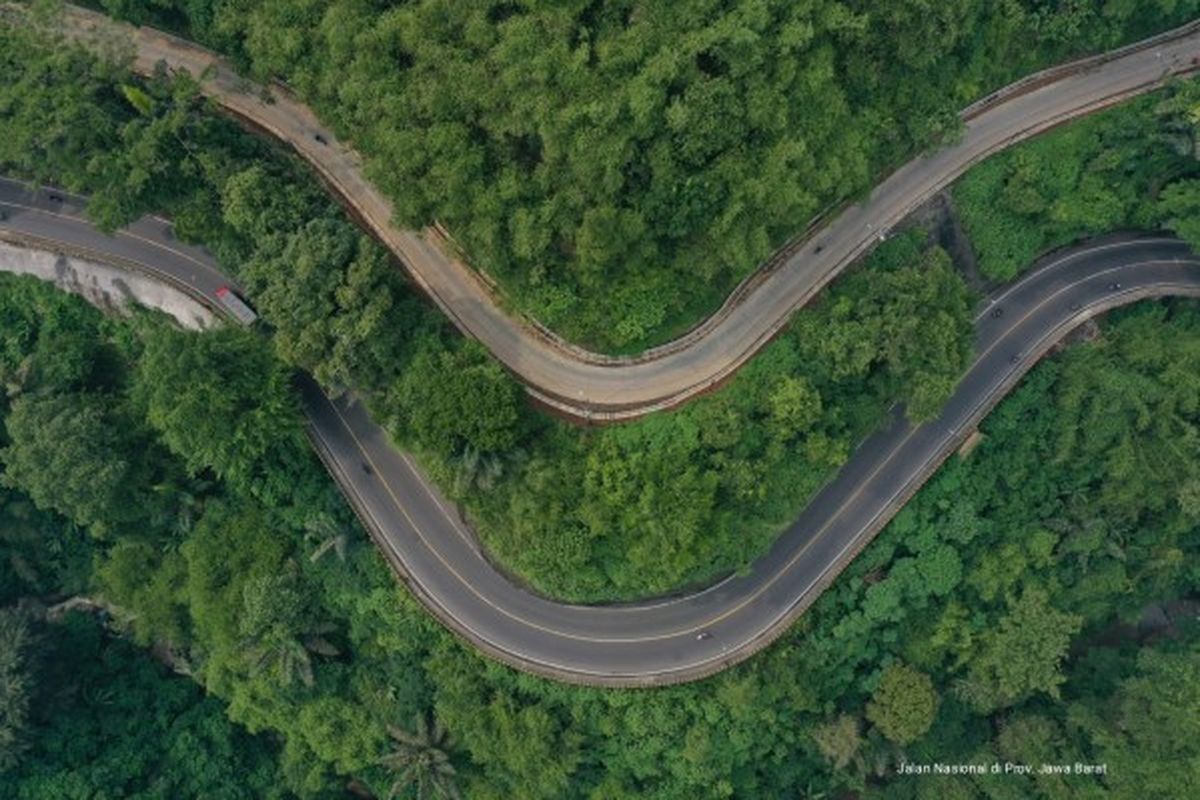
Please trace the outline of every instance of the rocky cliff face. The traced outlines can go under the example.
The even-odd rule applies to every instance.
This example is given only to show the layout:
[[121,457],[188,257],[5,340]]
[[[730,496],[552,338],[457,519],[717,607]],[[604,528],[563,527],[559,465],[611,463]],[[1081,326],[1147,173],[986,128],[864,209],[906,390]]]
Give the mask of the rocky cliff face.
[[33,276],[52,283],[61,289],[78,295],[100,308],[116,313],[128,314],[131,303],[155,309],[172,316],[185,329],[200,330],[212,327],[217,321],[213,312],[180,290],[148,276],[75,257],[0,242],[0,271]]

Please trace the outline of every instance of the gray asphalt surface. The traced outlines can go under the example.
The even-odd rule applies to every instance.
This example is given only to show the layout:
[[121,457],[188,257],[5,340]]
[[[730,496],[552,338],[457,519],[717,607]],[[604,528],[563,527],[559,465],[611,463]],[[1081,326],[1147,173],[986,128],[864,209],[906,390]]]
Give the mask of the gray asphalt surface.
[[[457,630],[493,654],[527,669],[586,683],[628,685],[674,682],[708,675],[750,655],[781,632],[884,525],[1042,353],[1082,320],[1108,308],[1152,295],[1200,295],[1200,263],[1185,246],[1168,238],[1106,240],[1063,255],[1016,285],[983,310],[978,323],[977,359],[938,420],[912,429],[897,412],[888,428],[869,438],[749,572],[690,596],[612,607],[571,606],[552,602],[516,588],[487,562],[453,509],[427,482],[409,460],[389,446],[384,435],[352,398],[331,402],[311,388],[305,392],[307,409],[364,518],[419,590],[420,596]],[[990,315],[997,304],[1004,311],[998,319]]]
[[[1174,295],[1200,296],[1200,259],[1171,238],[1123,236],[1090,243],[1052,257],[1020,281],[987,301],[979,310],[975,361],[939,418],[913,429],[897,411],[887,428],[870,437],[746,575],[734,577],[691,595],[616,606],[586,606],[557,603],[527,592],[508,580],[488,562],[454,508],[432,487],[408,457],[396,450],[353,395],[330,401],[310,379],[300,384],[314,442],[342,489],[404,581],[441,621],[484,651],[517,667],[555,678],[598,685],[649,685],[698,679],[744,659],[779,635],[880,529],[1035,361],[1070,329],[1103,310],[1146,297]],[[86,247],[95,258],[109,253],[115,263],[132,261],[192,288],[207,299],[224,280],[204,251],[178,245],[163,222],[149,219],[112,239],[97,232],[78,216],[83,203],[71,197],[60,203],[29,192],[11,181],[0,180],[0,208],[9,214],[0,227],[71,247]]]
[[1161,85],[1168,76],[1192,72],[1200,55],[1200,30],[1190,25],[1164,40],[1122,50],[1112,57],[1087,60],[1029,82],[1018,82],[1022,91],[1003,90],[971,108],[959,143],[912,160],[881,182],[864,201],[837,214],[780,265],[759,277],[723,309],[687,336],[637,357],[613,358],[571,346],[527,320],[512,316],[477,272],[448,253],[435,232],[404,230],[392,222],[392,204],[364,178],[357,154],[317,119],[308,107],[278,87],[271,88],[272,102],[264,102],[262,89],[243,80],[217,56],[195,45],[152,29],[113,24],[101,15],[69,6],[61,27],[70,37],[102,49],[125,39],[136,55],[135,68],[147,74],[160,64],[204,78],[200,88],[228,111],[293,147],[405,266],[410,276],[463,332],[478,339],[525,384],[530,394],[568,414],[598,421],[625,419],[679,404],[729,376],[770,339],[794,312],[905,216],[983,157],[1060,123]]
[[68,245],[74,253],[94,255],[97,260],[118,265],[136,265],[151,273],[166,276],[174,283],[186,285],[193,293],[199,293],[211,304],[217,304],[216,290],[223,285],[237,287],[236,283],[219,271],[211,255],[201,248],[184,243],[175,238],[170,222],[156,217],[146,217],[110,236],[96,228],[84,215],[85,199],[59,190],[33,190],[21,182],[0,176],[0,218],[0,231],[9,230],[28,238],[44,240],[50,245]]

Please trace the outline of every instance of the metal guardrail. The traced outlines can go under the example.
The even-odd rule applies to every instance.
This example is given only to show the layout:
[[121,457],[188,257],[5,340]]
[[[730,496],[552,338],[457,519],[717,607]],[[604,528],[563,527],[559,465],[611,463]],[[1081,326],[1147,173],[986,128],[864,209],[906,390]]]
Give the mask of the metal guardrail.
[[18,247],[55,254],[106,265],[132,272],[165,284],[189,297],[221,318],[238,321],[213,298],[208,297],[205,293],[168,273],[134,260],[108,253],[101,253],[86,247],[69,244],[0,226],[0,240]]
[[[616,367],[642,363],[682,350],[712,331],[766,279],[814,238],[837,210],[849,204],[832,206],[809,223],[804,235],[788,243],[736,287],[717,311],[675,340],[632,356],[611,356],[595,353],[567,342],[533,318],[512,313],[512,306],[485,273],[464,266],[464,275],[479,282],[481,291],[503,307],[509,321],[537,340],[579,362]],[[705,379],[668,397],[628,408],[584,402],[525,383],[531,395],[555,409],[574,418],[592,422],[616,422],[677,405],[723,381],[786,325],[792,313],[825,287],[830,280],[875,244],[874,238],[859,244],[849,255],[830,267],[798,301],[747,348]],[[223,97],[213,91],[208,92],[231,114],[295,148],[366,228],[403,262],[407,245],[396,237],[420,235],[391,228],[389,221],[368,217],[357,206],[350,187],[342,183],[342,176],[322,162],[321,155],[307,138],[298,141],[271,127],[269,122],[253,118],[253,108],[245,107],[245,93]],[[969,106],[964,114],[978,113],[980,109],[1032,89],[1046,81],[1193,33],[1200,25],[1198,21],[1120,49],[1042,71],[999,90]],[[450,305],[411,267],[407,272],[419,288],[468,336],[473,333]],[[216,63],[218,56],[192,43],[143,27],[135,35],[159,38],[206,63]],[[72,8],[71,14],[94,25],[113,24],[103,16]],[[306,105],[295,103],[293,110],[307,126],[320,125]],[[1062,121],[1055,119],[1023,130],[1016,140]],[[351,164],[362,163],[351,149],[334,147]],[[425,232],[424,241],[434,243],[442,237],[436,226]],[[903,207],[901,218],[929,197],[923,195]],[[284,86],[273,84],[272,89],[291,104],[292,96]],[[1115,102],[1112,97],[1076,113],[1085,113]],[[899,218],[878,222],[876,229],[887,229],[900,222]]]
[[[832,202],[814,216],[800,233],[783,244],[757,268],[736,284],[717,310],[672,340],[629,356],[612,356],[592,351],[566,340],[535,318],[522,313],[523,318],[542,338],[581,361],[604,366],[622,366],[650,361],[682,350],[717,326],[770,274],[813,240],[828,221],[853,204],[853,199],[844,198]],[[1062,64],[1046,68],[1004,86],[973,102],[958,114],[965,123],[1003,101],[1010,100],[1071,75],[1086,71],[1132,53],[1152,48],[1190,35],[1200,29],[1200,18],[1176,28],[1104,53],[1087,56]],[[476,269],[475,272],[494,295],[503,297],[503,288],[484,271]],[[466,253],[440,222],[435,222],[433,228],[461,254]],[[876,176],[877,183],[901,165],[893,165]],[[1014,142],[1010,138],[997,149],[1004,149]],[[589,419],[599,419],[604,415],[591,413]],[[1089,107],[1083,113],[1092,113],[1096,108]],[[546,400],[542,394],[534,393],[539,399]]]

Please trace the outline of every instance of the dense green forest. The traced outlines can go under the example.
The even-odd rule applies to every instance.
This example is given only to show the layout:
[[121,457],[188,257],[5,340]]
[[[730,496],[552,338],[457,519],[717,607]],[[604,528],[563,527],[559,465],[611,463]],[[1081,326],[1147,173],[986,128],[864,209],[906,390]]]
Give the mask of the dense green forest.
[[985,277],[1006,282],[1033,263],[1039,254],[1082,237],[1124,229],[1153,230],[1168,225],[1193,242],[1200,242],[1200,231],[1186,229],[1200,207],[1193,178],[1198,172],[1195,115],[1200,102],[1200,89],[1195,81],[1184,81],[1165,95],[1158,93],[1138,99],[1080,121],[996,155],[970,171],[955,187],[953,196]]
[[[895,400],[906,401],[913,417],[929,417],[951,389],[969,355],[969,297],[943,255],[914,233],[898,238],[794,320],[792,326],[722,390],[681,410],[617,428],[581,431],[528,410],[512,380],[478,347],[452,334],[443,319],[408,292],[385,253],[350,224],[291,159],[207,112],[186,83],[153,82],[141,113],[126,98],[129,75],[72,50],[51,51],[20,32],[9,30],[5,66],[10,78],[0,97],[11,114],[0,125],[0,165],[93,193],[92,214],[103,224],[116,225],[150,210],[173,216],[181,236],[206,243],[243,284],[274,329],[275,351],[287,362],[315,373],[325,385],[362,390],[398,441],[420,453],[427,468],[467,508],[490,551],[539,589],[572,600],[644,596],[713,577],[749,564]],[[1044,172],[1086,176],[1103,165],[1105,185],[1138,207],[1159,206],[1148,194],[1169,179],[1195,172],[1195,162],[1169,145],[1192,134],[1187,112],[1195,97],[1190,83],[1169,92],[1082,122],[1002,157],[1055,166]],[[984,203],[960,202],[971,233],[982,227]],[[1164,177],[1150,188],[1123,179],[1153,170]],[[1186,195],[1187,181],[1177,180],[1164,190],[1169,198]],[[1048,247],[1065,236],[1024,236]],[[1034,162],[1032,154],[1049,145],[1055,157]],[[986,236],[980,235],[980,261],[990,264]],[[987,182],[972,172],[961,191]],[[1098,127],[1110,132],[1102,137],[1078,135]]]
[[395,202],[400,222],[415,226],[442,220],[476,264],[500,279],[515,304],[566,336],[596,348],[629,351],[679,332],[718,304],[734,285],[824,208],[870,188],[880,172],[955,132],[957,110],[996,86],[1072,55],[1106,49],[1196,16],[1197,0],[1127,0],[1099,3],[1034,0],[814,0],[679,0],[669,3],[606,0],[383,3],[360,0],[326,2],[210,0],[98,1],[117,16],[176,29],[231,56],[252,76],[283,79],[367,157],[368,175]]
[[[93,798],[210,798],[214,800],[249,800],[289,796],[279,783],[276,747],[263,737],[251,737],[226,718],[223,703],[204,695],[191,679],[172,675],[129,642],[108,635],[92,617],[76,613],[59,622],[46,623],[29,610],[0,609],[0,672],[3,676],[4,711],[0,714],[0,794],[24,800],[89,800]],[[23,713],[14,716],[18,694],[23,696]]]
[[[1195,596],[1200,582],[1200,306],[1186,302],[1144,304],[1112,315],[1097,339],[1044,362],[984,424],[985,441],[967,460],[952,459],[778,644],[746,663],[701,683],[649,692],[593,690],[537,680],[481,658],[435,624],[396,582],[306,445],[288,377],[296,366],[369,394],[378,414],[475,513],[489,546],[549,590],[584,597],[651,591],[743,564],[897,398],[920,417],[934,412],[969,356],[969,296],[947,259],[918,233],[899,237],[835,287],[725,388],[680,412],[613,429],[578,431],[529,411],[508,375],[410,294],[385,254],[344,219],[292,160],[210,114],[185,83],[141,84],[149,102],[133,107],[128,73],[0,25],[0,167],[94,193],[96,219],[113,226],[152,209],[173,216],[181,236],[206,243],[241,281],[270,324],[270,338],[235,330],[186,335],[149,314],[117,321],[33,281],[0,276],[0,465],[0,575],[3,603],[87,593],[106,603],[134,641],[168,653],[210,696],[169,688],[124,646],[79,626],[49,633],[58,652],[102,653],[126,678],[93,671],[52,679],[113,688],[118,708],[146,711],[145,691],[161,692],[183,722],[151,730],[163,742],[204,734],[214,756],[238,741],[248,776],[304,797],[342,797],[351,776],[378,795],[416,796],[417,782],[477,799],[817,797],[853,788],[867,797],[1190,797],[1200,785],[1200,646],[1194,624],[1178,623],[1166,638],[1143,643],[1111,627],[1153,603]],[[52,749],[67,716],[96,732],[115,721],[94,688],[47,724],[8,725],[26,715],[20,692],[0,699],[0,746],[19,755],[0,783],[75,774],[97,741],[80,732],[81,752],[29,757]],[[1108,763],[1107,776],[952,778],[894,776],[898,762],[997,760]],[[1182,169],[1149,187],[1164,219],[1186,236],[1195,231],[1197,189]],[[150,793],[167,779],[221,791],[219,765],[201,760],[112,775]],[[0,670],[24,671],[20,645],[0,649]],[[655,512],[679,520],[672,530],[645,527]],[[1085,148],[1060,150],[1057,161],[1090,161]],[[1168,135],[1186,114],[1153,116]],[[218,719],[219,703],[248,736]]]
[[0,90],[0,103],[11,112],[0,124],[0,166],[91,193],[90,214],[111,227],[153,210],[170,214],[181,237],[205,243],[240,281],[272,327],[275,351],[288,363],[313,372],[326,386],[361,390],[398,441],[416,450],[441,484],[469,507],[489,549],[539,588],[565,597],[595,599],[666,591],[747,565],[896,400],[906,401],[914,418],[930,417],[948,394],[969,358],[971,298],[943,252],[926,245],[920,233],[899,237],[878,252],[862,273],[846,278],[820,306],[798,315],[791,332],[774,342],[724,389],[681,410],[616,428],[583,431],[527,409],[518,386],[480,347],[455,335],[441,316],[411,293],[384,251],[347,221],[293,160],[209,113],[185,82],[148,84],[149,113],[139,113],[126,98],[129,76],[73,50],[50,50],[11,28],[0,56],[10,78]]
[[[537,679],[484,660],[436,625],[396,582],[303,442],[283,367],[263,338],[236,329],[204,334],[176,332],[157,317],[112,320],[41,283],[0,275],[0,377],[6,385],[2,448],[7,513],[27,524],[0,527],[0,563],[19,561],[30,591],[51,596],[84,588],[110,607],[136,641],[170,652],[242,726],[280,737],[279,785],[303,797],[335,796],[351,775],[381,794],[414,762],[440,768],[406,773],[478,798],[693,798],[800,796],[853,787],[868,797],[1101,796],[1141,799],[1148,784],[1164,797],[1185,797],[1200,779],[1194,730],[1200,696],[1200,653],[1192,611],[1161,647],[1138,650],[1136,640],[1110,633],[1113,619],[1134,619],[1147,603],[1195,594],[1200,579],[1200,306],[1187,302],[1141,305],[1115,315],[1099,337],[1039,366],[984,425],[985,441],[967,460],[953,459],[775,646],[740,666],[698,684],[652,691],[587,690]],[[1107,777],[962,779],[892,776],[898,762],[995,760],[1108,763]],[[131,781],[223,779],[215,763],[147,766]],[[83,768],[75,755],[61,752],[38,768],[18,755],[15,782]],[[63,718],[47,728],[12,726],[18,754],[52,748]],[[109,681],[116,708],[135,706],[150,674]],[[223,450],[201,434],[227,422],[236,407],[245,427]],[[69,714],[78,726],[114,724],[108,708]],[[255,745],[244,769],[270,777],[266,745]],[[219,726],[208,735],[216,754],[239,734]],[[164,397],[207,397],[175,414]],[[256,365],[231,381],[229,362]],[[162,737],[190,735],[178,719]],[[55,516],[28,509],[24,495]],[[31,538],[26,525],[55,533]],[[83,730],[79,747],[96,747]]]

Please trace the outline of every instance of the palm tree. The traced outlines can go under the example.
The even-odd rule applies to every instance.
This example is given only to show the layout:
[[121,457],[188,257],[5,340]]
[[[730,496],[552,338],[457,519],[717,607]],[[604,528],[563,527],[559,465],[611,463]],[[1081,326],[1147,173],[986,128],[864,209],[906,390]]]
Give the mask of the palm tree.
[[254,670],[273,668],[284,684],[289,685],[298,678],[306,687],[312,687],[314,683],[312,658],[313,654],[329,657],[337,656],[340,652],[326,637],[337,628],[331,623],[317,623],[301,635],[293,635],[277,625],[260,638],[245,641],[246,654]]
[[392,800],[408,787],[413,785],[418,800],[459,800],[462,796],[456,781],[456,771],[447,754],[451,741],[446,731],[436,718],[431,727],[424,715],[418,715],[414,733],[391,725],[387,729],[393,741],[392,749],[379,762],[395,775],[387,797]]
[[504,460],[500,455],[481,451],[468,445],[457,457],[451,459],[454,469],[453,485],[455,494],[462,494],[472,489],[487,491],[491,490],[502,476],[504,471]]
[[316,545],[309,557],[311,562],[315,563],[330,552],[334,552],[339,561],[345,562],[349,539],[344,529],[336,523],[329,514],[322,513],[311,518],[305,523],[305,537],[311,543]]
[[202,512],[213,482],[202,479],[192,479],[187,486],[176,486],[170,483],[160,483],[153,487],[154,492],[160,496],[170,495],[169,501],[156,505],[151,514],[151,522],[154,526],[169,530],[175,537],[164,545],[164,549],[176,550],[183,540],[191,531]]
[[[8,554],[8,565],[15,575],[31,587],[42,587],[43,580],[39,570],[35,567],[36,559],[32,562],[26,555],[36,553],[46,548],[46,532],[41,525],[31,502],[13,497],[0,499],[0,540]],[[52,540],[57,544],[56,538]]]
[[297,678],[308,687],[314,683],[312,655],[337,656],[338,650],[326,637],[336,629],[332,623],[317,620],[312,617],[293,564],[288,569],[252,579],[243,586],[243,604],[240,625],[246,657],[253,670],[271,669],[285,685],[289,685]]
[[247,643],[246,655],[254,671],[265,669],[273,669],[285,686],[291,685],[297,677],[306,686],[312,687],[314,680],[311,656],[300,641],[288,636],[272,636],[253,643]]
[[192,530],[203,510],[208,492],[212,489],[213,482],[202,479],[194,479],[189,487],[179,489],[177,495],[177,512],[172,531],[180,538],[186,537]]
[[814,787],[811,779],[797,800],[826,800],[829,796],[828,791]]

